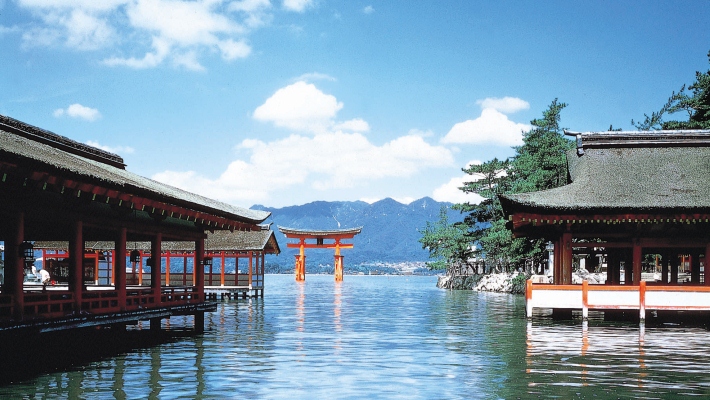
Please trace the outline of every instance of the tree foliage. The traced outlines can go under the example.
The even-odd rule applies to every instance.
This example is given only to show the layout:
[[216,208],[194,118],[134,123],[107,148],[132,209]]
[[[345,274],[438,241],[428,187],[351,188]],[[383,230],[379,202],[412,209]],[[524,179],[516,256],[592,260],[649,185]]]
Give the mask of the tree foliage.
[[[675,130],[683,129],[687,130],[710,129],[710,70],[704,72],[696,71],[696,81],[689,86],[683,85],[677,93],[673,92],[666,103],[660,110],[649,115],[645,114],[642,122],[630,121],[637,129],[642,130],[660,129]],[[664,115],[677,113],[678,112],[685,112],[689,119],[681,121],[663,121]],[[710,63],[710,52],[708,52],[708,59]]]
[[471,242],[468,237],[466,224],[460,223],[449,224],[447,206],[442,206],[440,210],[439,220],[433,223],[428,222],[419,241],[422,245],[422,247],[429,250],[432,261],[428,263],[429,269],[446,269],[451,266],[459,266],[463,263],[465,264],[472,255]]
[[[514,238],[506,225],[498,196],[502,194],[519,193],[553,188],[567,183],[566,151],[572,147],[572,142],[562,137],[563,129],[560,125],[560,113],[567,105],[555,99],[543,114],[542,118],[531,121],[532,129],[523,134],[523,145],[514,147],[516,154],[511,159],[505,160],[494,159],[477,165],[471,165],[463,169],[472,178],[461,188],[464,192],[477,194],[484,199],[478,203],[468,203],[457,204],[453,207],[466,215],[462,224],[466,227],[465,237],[469,245],[475,244],[475,254],[484,258],[489,268],[507,271],[540,263],[544,254],[544,244],[542,240],[531,240],[524,238]],[[444,230],[446,223],[440,219],[434,227]],[[465,263],[467,259],[453,259],[447,262]],[[433,256],[432,248],[428,247]]]

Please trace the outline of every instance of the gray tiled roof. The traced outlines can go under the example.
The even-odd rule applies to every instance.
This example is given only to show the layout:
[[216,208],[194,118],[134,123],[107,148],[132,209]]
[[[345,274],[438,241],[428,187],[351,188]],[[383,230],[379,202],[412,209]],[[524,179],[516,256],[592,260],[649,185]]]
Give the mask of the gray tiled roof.
[[361,227],[342,229],[322,230],[318,230],[298,229],[279,226],[278,227],[279,230],[286,235],[293,234],[306,234],[314,236],[327,236],[331,235],[354,234],[359,234],[363,228]]
[[570,151],[567,155],[571,183],[554,189],[527,193],[500,196],[506,215],[516,211],[541,212],[647,212],[705,212],[710,211],[710,131],[696,131],[685,137],[680,132],[666,132],[622,132],[616,137],[610,132],[578,134],[578,149]]
[[[279,254],[280,248],[272,230],[266,230],[242,231],[217,231],[208,234],[205,244],[205,251],[261,251],[265,250],[270,253]],[[161,244],[162,251],[195,251],[195,241],[166,241]],[[68,250],[68,241],[39,241],[34,244],[34,249]],[[101,241],[89,241],[85,243],[85,248],[91,250],[113,250],[115,246],[115,242]],[[151,242],[127,242],[127,249],[131,250],[135,249],[148,252],[151,248]]]
[[239,221],[255,224],[263,222],[270,214],[269,212],[248,209],[231,205],[202,196],[155,181],[106,163],[94,160],[64,151],[50,145],[0,129],[0,159],[4,155],[18,157],[36,163],[43,164],[50,170],[57,170],[78,180],[85,180],[89,182],[97,182],[109,188],[186,208],[205,213]]

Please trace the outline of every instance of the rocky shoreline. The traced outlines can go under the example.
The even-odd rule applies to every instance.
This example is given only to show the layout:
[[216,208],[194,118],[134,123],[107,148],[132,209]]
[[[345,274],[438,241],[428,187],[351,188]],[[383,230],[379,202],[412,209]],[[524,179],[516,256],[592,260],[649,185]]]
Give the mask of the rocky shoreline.
[[[527,279],[532,279],[534,283],[551,283],[552,276],[542,275],[527,275],[523,273],[515,272],[511,273],[499,273],[482,275],[454,276],[449,275],[439,276],[437,283],[437,287],[451,290],[468,290],[507,293],[524,293],[525,289],[525,283]],[[580,270],[573,273],[573,283],[579,284],[586,279],[591,284],[603,284],[605,280],[604,274],[598,274],[590,273],[585,270]]]

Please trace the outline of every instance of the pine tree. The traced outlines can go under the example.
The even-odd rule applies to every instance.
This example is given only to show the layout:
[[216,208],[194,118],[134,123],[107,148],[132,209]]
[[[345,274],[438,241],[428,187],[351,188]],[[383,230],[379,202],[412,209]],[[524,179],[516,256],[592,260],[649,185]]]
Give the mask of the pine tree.
[[[672,130],[689,130],[710,129],[710,70],[704,72],[696,71],[696,81],[686,88],[684,84],[677,93],[674,91],[664,106],[657,112],[653,112],[650,116],[645,113],[643,122],[635,123],[632,119],[631,123],[639,130],[663,129]],[[663,121],[664,115],[677,113],[678,112],[685,112],[688,116],[688,120],[678,121]],[[708,52],[708,59],[710,63],[710,52]]]

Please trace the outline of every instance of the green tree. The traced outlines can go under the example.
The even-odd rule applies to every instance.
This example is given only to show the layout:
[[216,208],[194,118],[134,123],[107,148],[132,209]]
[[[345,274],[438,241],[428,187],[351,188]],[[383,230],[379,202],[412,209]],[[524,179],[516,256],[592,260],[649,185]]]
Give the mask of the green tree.
[[[660,129],[675,130],[683,129],[687,130],[710,129],[710,70],[704,72],[696,71],[696,81],[689,86],[683,85],[678,92],[672,92],[672,94],[666,103],[660,110],[649,115],[645,114],[642,122],[630,121],[637,129],[642,130]],[[678,121],[663,121],[664,115],[677,113],[678,112],[685,112],[688,116],[688,120]],[[710,63],[710,52],[708,52],[708,59]]]
[[467,235],[467,226],[462,223],[458,223],[450,224],[448,220],[448,210],[446,206],[442,206],[440,210],[439,220],[433,223],[428,222],[419,241],[424,249],[428,250],[433,261],[426,264],[431,269],[441,270],[451,268],[458,268],[466,265],[473,254],[471,247],[471,241]]
[[505,271],[537,264],[541,262],[544,255],[544,241],[513,237],[506,224],[498,197],[500,194],[519,193],[553,188],[567,183],[566,152],[573,147],[573,143],[563,137],[563,129],[560,125],[560,113],[567,105],[555,99],[543,113],[542,118],[531,121],[532,129],[523,134],[523,144],[514,148],[517,154],[509,160],[494,159],[478,165],[472,165],[462,170],[473,178],[459,189],[465,192],[477,194],[483,198],[480,202],[455,204],[454,208],[466,214],[463,224],[467,227],[466,239],[477,246],[475,252],[486,260],[487,267]]

